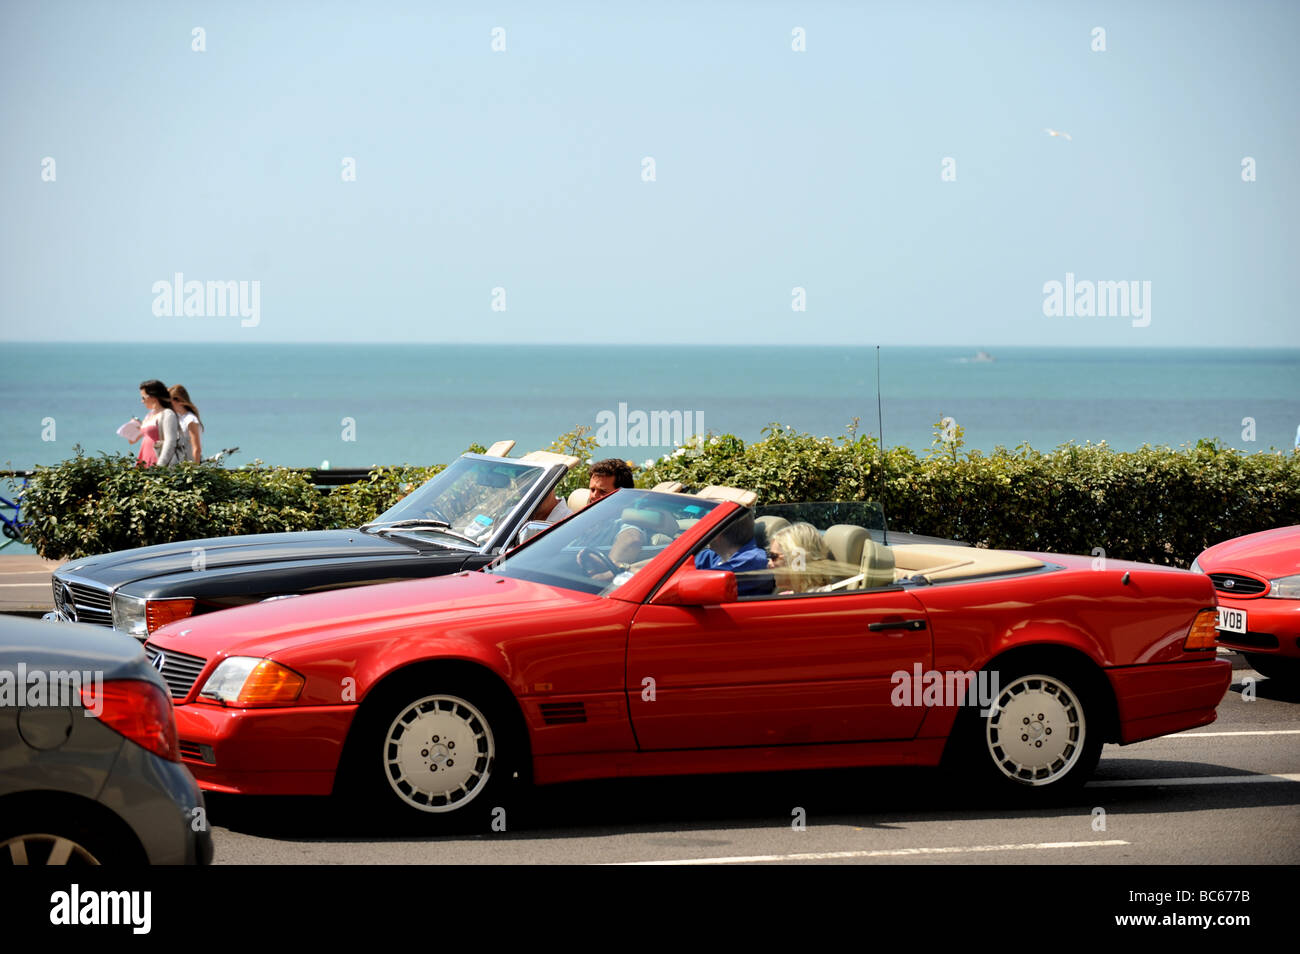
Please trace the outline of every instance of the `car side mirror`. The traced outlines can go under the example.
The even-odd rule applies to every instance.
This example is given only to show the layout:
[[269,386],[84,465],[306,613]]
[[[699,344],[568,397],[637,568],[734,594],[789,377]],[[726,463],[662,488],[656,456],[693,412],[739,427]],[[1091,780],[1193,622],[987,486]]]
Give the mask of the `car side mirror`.
[[544,521],[530,521],[524,524],[517,535],[516,541],[516,545],[520,545],[549,528],[551,524]]
[[701,606],[735,602],[738,598],[736,575],[728,571],[688,569],[675,576],[653,600],[657,604],[688,606]]

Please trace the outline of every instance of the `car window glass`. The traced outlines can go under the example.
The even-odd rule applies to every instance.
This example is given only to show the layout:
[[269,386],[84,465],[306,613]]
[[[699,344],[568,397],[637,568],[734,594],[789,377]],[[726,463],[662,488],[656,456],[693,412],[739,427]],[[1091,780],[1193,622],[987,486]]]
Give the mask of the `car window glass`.
[[623,489],[588,507],[506,555],[488,572],[593,593],[606,594],[630,580],[696,521],[715,507],[716,503],[678,495]]
[[[375,525],[405,521],[429,520],[445,522],[453,532],[475,542],[484,542],[519,503],[543,473],[543,468],[511,462],[462,457],[376,519]],[[414,527],[409,532],[437,534],[436,527]]]
[[[754,543],[768,555],[766,569],[748,569],[737,573],[738,592],[741,600],[777,596],[809,596],[833,594],[893,586],[896,582],[892,550],[883,542],[884,519],[879,505],[868,502],[821,502],[763,506],[754,510]],[[765,580],[771,580],[770,587],[764,588]]]

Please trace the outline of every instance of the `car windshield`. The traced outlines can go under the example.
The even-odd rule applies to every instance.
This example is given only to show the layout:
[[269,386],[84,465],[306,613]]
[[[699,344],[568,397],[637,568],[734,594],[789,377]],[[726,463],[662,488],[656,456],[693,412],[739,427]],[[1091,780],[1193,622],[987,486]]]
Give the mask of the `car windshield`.
[[629,581],[678,537],[718,504],[714,502],[684,495],[622,489],[574,515],[506,557],[488,572],[594,594],[606,594]]
[[438,537],[439,541],[455,545],[481,546],[520,503],[544,472],[544,468],[500,460],[462,457],[363,528],[375,532],[392,531]]

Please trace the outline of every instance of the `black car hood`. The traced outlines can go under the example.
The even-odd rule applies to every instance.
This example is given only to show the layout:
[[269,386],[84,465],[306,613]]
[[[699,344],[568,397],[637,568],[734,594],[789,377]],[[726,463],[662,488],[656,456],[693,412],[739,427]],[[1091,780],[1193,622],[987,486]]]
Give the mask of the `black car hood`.
[[[212,570],[251,565],[266,565],[317,560],[355,560],[360,558],[414,556],[418,551],[413,541],[382,537],[354,530],[326,530],[200,539],[121,551],[72,561],[59,569],[58,574],[86,578],[114,588],[124,583],[201,569]],[[419,549],[439,549],[422,541]],[[448,552],[468,553],[448,548]]]

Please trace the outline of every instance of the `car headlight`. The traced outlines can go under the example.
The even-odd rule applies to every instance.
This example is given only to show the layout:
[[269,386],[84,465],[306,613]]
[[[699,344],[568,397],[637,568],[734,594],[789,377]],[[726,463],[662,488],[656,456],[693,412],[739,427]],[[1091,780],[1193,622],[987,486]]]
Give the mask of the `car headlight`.
[[115,594],[112,599],[112,620],[114,629],[142,639],[168,623],[192,616],[196,601],[192,598],[149,599]]
[[114,594],[111,605],[113,629],[137,637],[145,637],[148,633],[146,619],[146,599]]
[[288,705],[296,700],[305,683],[305,679],[297,673],[268,659],[236,656],[224,660],[206,681],[199,695],[203,698],[238,707]]
[[1189,568],[1190,571],[1194,573],[1204,573],[1203,569],[1199,565],[1198,559],[1194,559]]
[[1287,599],[1300,599],[1300,575],[1293,575],[1276,579],[1270,580],[1270,591],[1266,596]]

